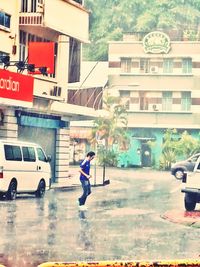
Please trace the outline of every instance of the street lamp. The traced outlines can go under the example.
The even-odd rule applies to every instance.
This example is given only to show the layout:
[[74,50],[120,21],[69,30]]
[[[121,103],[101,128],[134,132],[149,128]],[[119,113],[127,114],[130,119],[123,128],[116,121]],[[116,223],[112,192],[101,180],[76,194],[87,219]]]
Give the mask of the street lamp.
[[48,76],[47,69],[47,67],[39,67],[39,70],[41,73],[42,74],[45,76]]
[[20,73],[21,73],[26,69],[30,72],[34,74],[37,68],[39,71],[39,72],[45,76],[49,75],[48,74],[47,71],[47,67],[45,66],[38,67],[33,64],[29,64],[25,62],[27,61],[10,61],[10,56],[8,55],[4,55],[6,56],[0,56],[0,62],[4,64],[4,69],[6,69],[11,66],[16,66],[17,68],[17,72]]
[[1,57],[0,58],[1,62],[4,64],[4,68],[7,68],[10,64],[10,57],[8,56],[3,56]]

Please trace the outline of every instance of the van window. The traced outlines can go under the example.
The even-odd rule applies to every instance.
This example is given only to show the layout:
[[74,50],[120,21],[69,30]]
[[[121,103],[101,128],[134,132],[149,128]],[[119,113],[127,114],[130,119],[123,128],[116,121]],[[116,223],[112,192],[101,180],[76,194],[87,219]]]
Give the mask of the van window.
[[5,155],[6,160],[18,161],[22,161],[22,156],[21,151],[19,146],[8,145],[4,145],[4,149]]
[[41,162],[42,161],[46,162],[46,157],[42,149],[40,148],[35,149],[37,150],[38,158]]
[[36,157],[34,148],[32,147],[22,147],[23,157],[24,161],[34,162],[36,161]]

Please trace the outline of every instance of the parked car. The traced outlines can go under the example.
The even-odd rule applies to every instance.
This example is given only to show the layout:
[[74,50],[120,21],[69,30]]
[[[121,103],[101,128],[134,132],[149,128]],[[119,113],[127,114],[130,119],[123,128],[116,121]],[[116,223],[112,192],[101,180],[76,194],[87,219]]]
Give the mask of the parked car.
[[184,173],[184,175],[182,179],[182,187],[181,192],[185,193],[184,202],[186,211],[192,211],[195,209],[196,205],[196,203],[200,203],[200,156],[199,156],[196,162],[194,167],[194,171],[189,173]]
[[194,169],[195,164],[197,160],[200,155],[200,153],[197,153],[185,160],[174,163],[171,168],[171,174],[175,176],[175,178],[181,180],[183,177],[184,172],[192,172]]
[[13,140],[0,140],[0,195],[3,196],[10,200],[14,200],[17,194],[24,193],[28,193],[35,194],[36,197],[43,197],[46,189],[50,187],[51,172],[50,161],[50,157],[47,157],[41,146],[34,143],[24,142]]

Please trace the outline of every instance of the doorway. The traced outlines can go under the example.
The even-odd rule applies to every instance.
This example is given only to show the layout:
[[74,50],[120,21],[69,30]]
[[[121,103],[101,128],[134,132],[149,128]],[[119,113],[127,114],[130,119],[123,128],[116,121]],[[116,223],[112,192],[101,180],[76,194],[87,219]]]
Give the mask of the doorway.
[[147,143],[142,143],[141,146],[141,159],[142,167],[150,167],[151,165],[151,149]]

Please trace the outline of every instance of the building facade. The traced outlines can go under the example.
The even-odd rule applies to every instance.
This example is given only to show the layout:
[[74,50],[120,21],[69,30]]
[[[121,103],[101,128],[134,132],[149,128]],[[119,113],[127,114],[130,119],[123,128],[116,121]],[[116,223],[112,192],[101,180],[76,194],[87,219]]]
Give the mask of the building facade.
[[[126,34],[122,41],[109,42],[109,74],[108,78],[109,82],[108,89],[110,94],[120,96],[126,104],[128,109],[128,130],[131,137],[131,147],[129,151],[122,154],[121,165],[128,166],[148,166],[159,165],[159,158],[162,151],[163,135],[167,129],[177,129],[180,133],[186,130],[193,136],[197,138],[199,133],[200,125],[200,41],[195,41],[171,40],[169,36],[162,32],[157,31],[146,34],[142,40],[138,40],[134,34]],[[154,141],[155,145],[153,148],[149,146],[148,141]]]
[[[84,8],[83,1],[69,0],[16,0],[14,1],[8,0],[6,1],[1,1],[0,20],[0,85],[1,89],[0,100],[0,113],[1,117],[0,130],[0,138],[18,139],[32,141],[36,142],[42,145],[46,152],[52,156],[52,179],[54,183],[68,177],[70,148],[69,125],[71,119],[82,118],[90,118],[96,115],[93,108],[79,107],[68,103],[68,89],[69,83],[79,81],[80,75],[81,47],[83,42],[88,42],[88,31],[89,15],[88,11]],[[23,63],[28,61],[29,42],[50,42],[54,43],[54,72],[50,74],[31,74],[25,69],[22,70],[18,68],[18,62]],[[9,63],[2,62],[9,55]],[[37,57],[42,57],[39,52]]]
[[[107,84],[108,80],[108,62],[88,62],[84,61],[81,65],[81,71],[80,82],[75,84],[70,84],[68,92],[68,102],[71,104],[77,104],[81,106],[86,106],[95,109],[97,116],[102,114],[103,101],[102,100],[103,92]],[[85,154],[91,149],[91,145],[92,133],[93,121],[71,121],[70,126],[70,132],[71,142],[70,144],[71,148],[70,163],[75,164],[79,164],[81,159],[83,159]]]

